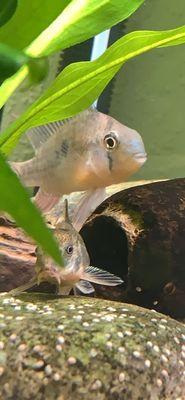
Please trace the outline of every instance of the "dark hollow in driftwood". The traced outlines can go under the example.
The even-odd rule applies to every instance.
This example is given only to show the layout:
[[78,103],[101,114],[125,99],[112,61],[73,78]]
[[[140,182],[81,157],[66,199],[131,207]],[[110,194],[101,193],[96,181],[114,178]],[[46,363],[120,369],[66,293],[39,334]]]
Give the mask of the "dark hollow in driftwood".
[[131,188],[117,193],[106,200],[98,207],[83,227],[81,233],[88,249],[92,265],[97,265],[121,276],[125,282],[121,290],[116,287],[112,293],[112,288],[96,288],[98,294],[110,298],[111,296],[124,301],[155,309],[177,317],[185,317],[185,179],[176,179],[174,180],[154,183]]

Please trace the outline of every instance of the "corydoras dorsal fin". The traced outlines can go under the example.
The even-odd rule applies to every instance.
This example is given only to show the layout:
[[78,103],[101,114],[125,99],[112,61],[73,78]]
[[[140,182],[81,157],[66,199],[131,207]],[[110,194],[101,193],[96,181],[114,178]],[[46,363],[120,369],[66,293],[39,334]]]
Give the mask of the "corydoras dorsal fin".
[[62,219],[62,221],[60,217],[56,223],[56,228],[59,229],[64,227],[64,223],[70,224],[72,228],[72,224],[69,216],[69,210],[67,197],[64,201],[63,206],[63,211],[64,209]]
[[69,216],[69,212],[68,201],[66,197],[64,200],[64,221],[68,223],[71,223]]

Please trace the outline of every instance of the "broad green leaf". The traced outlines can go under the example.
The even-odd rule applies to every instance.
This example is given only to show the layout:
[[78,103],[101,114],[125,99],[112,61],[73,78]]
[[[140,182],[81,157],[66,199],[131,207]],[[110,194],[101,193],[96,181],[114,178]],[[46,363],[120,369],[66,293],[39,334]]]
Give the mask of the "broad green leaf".
[[70,65],[62,71],[51,86],[39,100],[35,103],[14,123],[0,135],[0,146],[3,152],[8,153],[15,145],[21,134],[26,130],[31,127],[66,118],[71,116],[81,111],[91,105],[94,100],[98,97],[104,88],[123,64],[130,59],[141,54],[157,47],[166,46],[170,46],[185,43],[185,26],[177,29],[166,31],[142,31],[130,33],[117,41],[100,57],[96,61],[75,63]]
[[[11,19],[4,26],[0,28],[0,41],[10,46],[20,50],[26,47],[45,29],[52,23],[70,2],[72,0],[19,0],[17,8],[15,13]],[[7,6],[8,0],[0,0],[0,6],[3,1]],[[0,8],[1,11],[1,5]]]
[[17,0],[1,0],[0,5],[0,28],[3,25],[11,18],[15,11],[17,6]]
[[56,242],[50,230],[46,226],[42,217],[38,210],[31,201],[27,192],[23,187],[15,173],[11,169],[0,152],[0,186],[1,190],[0,199],[0,212],[2,211],[6,212],[12,216],[19,226],[23,228],[27,234],[31,236],[37,243],[39,243],[48,254],[53,257],[56,262],[62,265],[62,258]]
[[12,75],[16,72],[27,62],[29,58],[27,55],[20,51],[14,49],[8,46],[1,43],[0,44],[0,84],[7,78]]
[[70,3],[58,17],[27,49],[28,53],[35,56],[41,55],[48,55],[58,50],[63,49],[84,41],[89,38],[125,19],[131,15],[145,0],[134,0],[130,1],[126,0],[72,0]]
[[[132,14],[145,0],[72,0],[64,10],[26,49],[27,54],[36,57],[50,54],[59,50],[65,49],[70,46],[85,40],[123,20]],[[0,89],[0,108],[4,105],[6,101],[13,92],[29,73],[25,66],[14,76],[5,82],[4,82]],[[50,0],[51,4],[54,3]]]

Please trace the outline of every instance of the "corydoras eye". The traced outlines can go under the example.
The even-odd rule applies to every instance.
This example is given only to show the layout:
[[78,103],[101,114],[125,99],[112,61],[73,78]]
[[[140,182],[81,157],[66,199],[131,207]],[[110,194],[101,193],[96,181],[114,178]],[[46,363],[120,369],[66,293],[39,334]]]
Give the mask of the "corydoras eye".
[[68,255],[71,255],[73,252],[73,246],[72,245],[68,245],[65,249],[65,250]]
[[118,139],[116,133],[112,132],[109,132],[109,134],[105,135],[104,140],[104,144],[107,150],[111,150],[115,149],[118,145]]

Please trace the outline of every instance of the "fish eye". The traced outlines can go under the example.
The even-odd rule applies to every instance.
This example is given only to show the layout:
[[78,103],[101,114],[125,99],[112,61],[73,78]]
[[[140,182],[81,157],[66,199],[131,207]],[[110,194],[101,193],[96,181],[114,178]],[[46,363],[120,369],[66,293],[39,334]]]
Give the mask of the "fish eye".
[[72,245],[68,245],[65,250],[67,254],[71,255],[73,252],[73,246]]
[[117,137],[116,136],[114,132],[111,132],[104,137],[104,142],[107,150],[112,150],[117,147],[118,143]]

